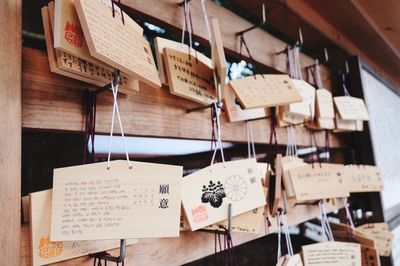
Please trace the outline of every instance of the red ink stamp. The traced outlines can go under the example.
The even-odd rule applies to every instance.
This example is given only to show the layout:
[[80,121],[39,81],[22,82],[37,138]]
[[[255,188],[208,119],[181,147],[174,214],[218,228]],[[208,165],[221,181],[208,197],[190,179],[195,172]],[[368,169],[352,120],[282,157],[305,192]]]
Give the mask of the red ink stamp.
[[195,223],[198,223],[206,221],[208,219],[208,215],[207,210],[205,205],[200,205],[192,209],[192,218]]
[[77,47],[82,47],[83,41],[83,32],[80,26],[73,23],[67,22],[65,26],[65,30],[64,37],[69,43]]

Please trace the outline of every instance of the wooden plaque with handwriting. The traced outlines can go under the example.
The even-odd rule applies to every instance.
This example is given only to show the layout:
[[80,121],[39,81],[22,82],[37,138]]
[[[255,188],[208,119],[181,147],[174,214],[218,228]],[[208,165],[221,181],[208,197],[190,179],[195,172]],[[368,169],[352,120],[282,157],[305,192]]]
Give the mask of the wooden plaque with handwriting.
[[107,162],[89,164],[85,165],[54,169],[51,232],[51,240],[58,241],[108,239],[139,238],[166,237],[179,237],[181,197],[182,166],[177,166],[138,162],[132,162],[133,168],[129,168],[126,161],[111,161],[111,167],[107,170]]
[[232,202],[232,217],[265,205],[265,196],[261,182],[261,178],[259,168],[255,159],[247,159],[243,160],[239,160],[222,163],[217,163],[205,168],[183,178],[182,201],[184,209],[192,230],[197,230],[204,227],[227,219],[228,215],[228,205]]
[[[112,78],[112,71],[91,63],[67,53],[56,50],[53,45],[53,32],[52,28],[54,17],[54,3],[50,1],[49,5],[42,8],[42,16],[46,40],[46,44],[51,73],[52,72],[98,86],[103,86],[111,82]],[[120,92],[128,94],[139,89],[139,82],[122,75],[120,83]]]
[[301,96],[293,84],[288,75],[282,74],[265,74],[263,75],[257,75],[246,77],[236,80],[230,81],[231,86],[244,108],[271,107],[297,102],[301,102],[302,100]]
[[167,86],[169,85],[167,72],[166,68],[166,64],[164,60],[164,48],[168,48],[179,51],[185,53],[189,53],[190,51],[191,56],[195,56],[201,62],[211,69],[212,69],[212,62],[210,58],[192,48],[185,44],[171,40],[159,37],[156,37],[154,40],[155,49],[157,65],[159,70],[160,78],[162,84]]
[[376,192],[383,191],[384,187],[384,181],[381,172],[378,167],[369,165],[348,165],[345,167],[346,171],[346,175],[348,176],[348,180],[349,188],[350,192]]
[[269,109],[261,107],[262,108],[243,109],[236,101],[236,96],[232,88],[229,83],[225,86],[224,93],[224,108],[226,111],[228,118],[230,122],[236,122],[249,120],[267,117],[270,115]]
[[327,242],[314,244],[302,246],[302,251],[304,263],[305,266],[309,265],[316,266],[361,266],[361,249],[359,244],[342,242],[331,241]]
[[331,92],[327,90],[322,88],[323,89],[317,89],[316,92],[316,113],[318,117],[323,118],[329,118],[334,119],[334,109],[332,93]]
[[164,48],[164,61],[167,72],[170,91],[173,94],[205,105],[210,104],[216,101],[216,94],[213,79],[213,71],[210,67],[199,60],[195,57],[186,53],[169,48]]
[[343,197],[349,197],[349,190],[347,180],[345,176],[343,176],[343,165],[325,164],[314,163],[313,167],[310,163],[308,166],[289,170],[296,198],[299,201],[316,200]]
[[111,66],[120,70],[130,76],[144,82],[153,87],[160,87],[161,83],[159,77],[148,41],[138,31],[138,25],[128,15],[124,13],[124,23],[121,16],[117,14],[113,18],[112,10],[98,1],[88,0],[74,0],[75,6],[90,53],[94,57]]
[[[31,212],[30,227],[31,236],[32,262],[33,266],[44,265],[70,259],[98,252],[120,247],[120,240],[78,241],[69,241],[63,242],[59,241],[55,242],[50,240],[50,231],[52,192],[52,190],[46,190],[44,191],[36,192],[30,194],[30,208]],[[130,239],[126,241],[128,245],[136,243],[138,240]]]
[[367,110],[363,99],[353,97],[349,96],[340,96],[338,97],[334,97],[334,101],[336,108],[340,114],[340,118],[344,120],[362,120],[364,121],[369,120],[368,112]]
[[370,238],[374,239],[376,244],[377,249],[380,256],[390,256],[394,234],[392,233],[388,230],[381,230],[381,228],[377,227],[375,228],[373,223],[372,225],[368,225],[356,228],[356,231],[360,232],[360,233],[365,235]]

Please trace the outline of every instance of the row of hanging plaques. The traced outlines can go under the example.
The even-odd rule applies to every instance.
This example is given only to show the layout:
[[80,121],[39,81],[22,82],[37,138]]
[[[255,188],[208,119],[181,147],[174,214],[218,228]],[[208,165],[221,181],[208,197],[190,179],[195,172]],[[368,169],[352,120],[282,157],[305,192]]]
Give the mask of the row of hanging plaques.
[[[127,161],[112,161],[55,169],[52,190],[30,194],[30,219],[33,265],[42,265],[93,253],[118,246],[118,239],[128,239],[127,245],[145,238],[178,237],[183,230],[219,230],[227,227],[227,218],[229,209],[233,218],[230,225],[233,232],[260,234],[265,232],[264,222],[275,217],[279,220],[279,232],[282,223],[288,226],[286,215],[297,204],[318,200],[324,203],[328,199],[349,196],[350,192],[383,190],[383,179],[375,166],[348,166],[322,163],[306,164],[294,154],[277,157],[273,166],[259,163],[254,158],[214,163],[215,153],[210,166],[182,178],[183,166],[130,161],[127,151]],[[153,87],[168,86],[172,94],[180,96],[202,104],[211,104],[224,98],[229,117],[232,104],[241,112],[246,112],[246,120],[269,115],[266,108],[279,106],[278,120],[287,125],[311,120],[315,115],[319,118],[353,123],[369,119],[361,99],[346,96],[332,98],[330,92],[321,88],[316,90],[306,82],[299,79],[292,79],[287,75],[257,75],[244,78],[225,84],[226,63],[217,20],[212,18],[210,30],[212,53],[211,60],[195,50],[190,46],[157,37],[155,43],[157,69],[149,43],[142,35],[143,29],[126,14],[114,2],[87,0],[57,0],[44,7],[42,11],[50,68],[53,72],[99,86],[106,85],[113,80],[113,69],[118,69],[122,72],[119,84],[113,85],[114,109],[121,118],[117,105],[117,92],[135,94],[139,89],[139,81]],[[295,254],[283,257],[282,265],[293,265]],[[306,264],[321,265],[308,263],[307,250],[301,260]],[[186,29],[191,24],[185,13]],[[283,207],[286,197],[290,207]],[[335,118],[333,101],[337,112]],[[272,175],[275,183],[270,183]]]
[[[222,42],[217,20],[211,19],[211,39],[212,55],[211,59],[196,51],[191,46],[159,37],[155,37],[155,48],[158,71],[154,62],[150,45],[142,35],[143,29],[131,19],[115,4],[111,5],[106,1],[80,1],[66,0],[55,0],[42,9],[47,48],[51,71],[60,74],[99,86],[104,86],[113,80],[113,68],[121,69],[120,92],[130,94],[139,91],[139,80],[153,87],[168,86],[171,93],[205,105],[223,98],[228,119],[232,122],[268,117],[270,115],[268,107],[279,107],[277,113],[278,125],[300,124],[310,120],[315,121],[314,128],[327,129],[334,129],[339,132],[346,131],[363,131],[363,121],[368,120],[368,113],[362,99],[349,96],[332,97],[330,92],[319,85],[317,90],[308,83],[296,77],[292,79],[283,74],[270,74],[256,75],[235,80],[225,84],[227,68]],[[218,79],[220,89],[216,89],[215,83]],[[123,36],[136,36],[128,39]]]

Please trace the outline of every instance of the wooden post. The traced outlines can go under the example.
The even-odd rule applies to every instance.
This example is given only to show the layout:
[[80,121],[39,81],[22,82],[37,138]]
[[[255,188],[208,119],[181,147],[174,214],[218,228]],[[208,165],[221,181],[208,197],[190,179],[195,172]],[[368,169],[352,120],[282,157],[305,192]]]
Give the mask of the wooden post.
[[22,34],[21,25],[21,0],[0,0],[0,56],[1,60],[0,75],[0,181],[0,249],[1,265],[20,265],[20,211],[21,177],[21,38]]

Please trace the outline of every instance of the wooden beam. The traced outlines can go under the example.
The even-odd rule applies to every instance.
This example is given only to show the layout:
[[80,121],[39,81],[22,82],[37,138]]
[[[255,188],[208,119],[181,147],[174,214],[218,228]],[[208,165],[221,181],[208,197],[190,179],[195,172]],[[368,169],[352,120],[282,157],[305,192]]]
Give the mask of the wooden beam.
[[[50,72],[47,56],[44,52],[28,48],[23,49],[22,98],[23,103],[22,124],[24,128],[33,129],[56,130],[82,132],[84,123],[83,88],[94,88],[85,84]],[[139,92],[134,95],[126,96],[120,96],[119,103],[123,121],[125,134],[130,135],[175,138],[198,139],[210,140],[211,135],[210,110],[195,112],[187,114],[186,110],[195,107],[195,103],[170,94],[168,88],[156,89],[141,83]],[[96,121],[96,132],[100,134],[108,134],[110,129],[112,106],[112,97],[111,92],[106,92],[98,96]],[[246,128],[244,122],[228,123],[225,114],[222,118],[222,137],[224,141],[247,142]],[[252,121],[254,138],[256,143],[267,143],[270,131],[269,127],[270,121],[266,119],[264,120]],[[297,144],[305,146],[309,146],[309,131],[300,125],[297,130]],[[344,144],[337,135],[330,134],[331,147],[344,147]],[[286,143],[286,129],[278,128],[278,141],[281,145]],[[325,146],[325,132],[316,132],[318,146]]]
[[20,211],[21,169],[21,38],[22,34],[21,29],[21,21],[22,9],[20,0],[0,0],[0,21],[0,57],[2,61],[2,66],[0,72],[0,119],[1,123],[0,132],[0,166],[1,170],[0,187],[0,211],[1,215],[0,224],[0,248],[1,260],[0,264],[5,265],[20,265]]
[[[252,56],[257,62],[282,72],[287,72],[286,63],[286,54],[275,55],[276,53],[282,51],[288,44],[273,36],[262,29],[258,28],[245,34],[245,38]],[[147,21],[171,28],[182,29],[182,8],[177,4],[182,1],[172,0],[163,0],[165,1],[151,0],[144,1],[138,0],[125,0],[124,5],[134,10],[133,19],[135,14],[145,17]],[[223,44],[227,54],[233,54],[237,56],[239,52],[239,39],[236,33],[253,25],[249,22],[231,11],[209,0],[206,3],[207,12],[209,16],[218,18],[221,31]],[[208,42],[208,33],[202,11],[201,1],[190,1],[195,39],[204,43]],[[321,72],[324,85],[328,89],[332,89],[332,84],[329,69],[321,65]],[[306,77],[305,67],[314,63],[314,59],[301,53],[301,60],[303,73],[303,77]],[[243,55],[247,56],[247,52],[243,51]]]
[[[214,253],[214,234],[211,233],[185,231],[181,233],[179,238],[148,239],[144,240],[139,240],[138,244],[127,247],[126,254],[125,265],[157,265],[170,266],[181,265],[204,257]],[[311,219],[316,218],[319,214],[319,210],[318,206],[312,205],[294,205],[293,200],[288,200],[288,211],[287,218],[289,226],[293,226]],[[23,257],[21,265],[30,265],[29,246],[29,226],[27,225],[22,227],[22,240],[21,245]],[[260,234],[233,233],[233,241],[236,246],[261,237],[265,236],[265,232]],[[83,257],[58,263],[52,265],[64,266],[71,265],[93,265],[93,260],[86,256]],[[332,201],[326,204],[328,213],[343,206],[338,198],[336,205],[332,205]],[[270,233],[277,232],[276,224],[272,218],[270,220],[272,224],[270,228]],[[118,255],[118,251],[114,250],[111,254]]]
[[[323,5],[328,3],[323,3],[317,0],[298,1],[294,0],[284,0],[284,1],[288,7],[306,21],[328,37],[331,41],[343,48],[349,55],[358,55],[380,75],[400,90],[400,85],[399,74],[388,64],[382,62],[389,59],[398,64],[398,60],[394,60],[389,56],[378,55],[374,57],[371,53],[371,51],[376,50],[376,47],[370,45],[370,41],[376,41],[375,38],[362,41],[363,45],[369,47],[368,52],[364,51],[359,45],[355,43],[355,36],[349,37],[341,31],[344,29],[338,29],[336,25],[332,24],[332,22],[324,16],[315,4]],[[331,3],[329,4],[335,7],[331,9],[332,12],[336,12],[333,16],[337,18],[337,20],[343,20],[345,19],[342,13],[339,19],[336,14],[338,12],[336,8],[338,4],[345,5],[353,5],[347,1],[341,1],[337,3]],[[347,23],[347,30],[351,29],[354,34],[362,34],[362,32],[358,32],[359,28],[353,29],[354,25]],[[377,54],[385,52],[382,49]],[[357,16],[361,14],[354,14]],[[356,22],[360,23],[362,22],[358,21]]]

